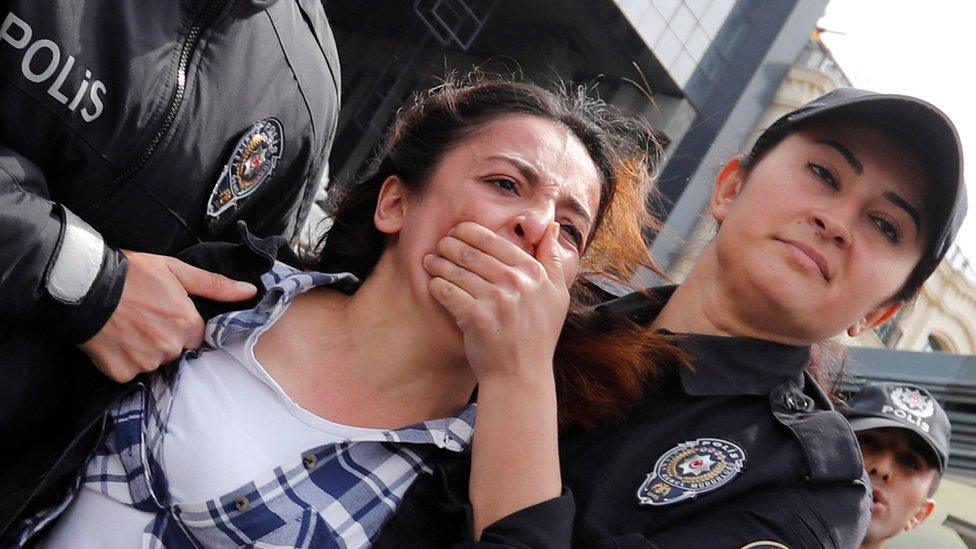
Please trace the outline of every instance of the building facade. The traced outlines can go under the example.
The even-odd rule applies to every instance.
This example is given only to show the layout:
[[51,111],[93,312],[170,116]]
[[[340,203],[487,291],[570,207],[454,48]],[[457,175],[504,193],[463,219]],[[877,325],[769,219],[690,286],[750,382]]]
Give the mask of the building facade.
[[854,340],[853,345],[914,351],[943,352],[970,355],[976,354],[976,270],[958,247],[953,247],[924,286],[913,304],[875,332]]
[[414,91],[429,87],[452,71],[463,73],[475,66],[502,73],[517,72],[538,83],[571,82],[592,86],[609,102],[645,117],[666,146],[662,167],[662,185],[672,205],[662,207],[675,243],[687,237],[700,208],[701,190],[709,183],[699,169],[717,155],[716,142],[727,142],[730,136],[746,137],[760,116],[824,10],[826,0],[498,0],[374,0],[370,2],[327,2],[326,7],[341,55],[343,107],[330,169],[332,185],[350,185],[363,170],[397,109]]

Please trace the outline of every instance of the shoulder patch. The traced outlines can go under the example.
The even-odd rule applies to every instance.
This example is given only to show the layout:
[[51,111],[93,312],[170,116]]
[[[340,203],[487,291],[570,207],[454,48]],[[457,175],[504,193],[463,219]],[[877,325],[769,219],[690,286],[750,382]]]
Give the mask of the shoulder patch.
[[746,459],[745,451],[738,445],[726,440],[715,438],[700,438],[681,443],[664,454],[658,459],[652,472],[648,474],[638,490],[637,497],[640,504],[644,505],[661,506],[680,502],[717,489],[731,481],[743,470]]
[[284,143],[282,125],[276,118],[270,117],[254,123],[239,140],[223,169],[207,203],[206,217],[211,229],[215,231],[225,223],[231,212],[239,207],[242,200],[253,193],[272,176],[282,154]]

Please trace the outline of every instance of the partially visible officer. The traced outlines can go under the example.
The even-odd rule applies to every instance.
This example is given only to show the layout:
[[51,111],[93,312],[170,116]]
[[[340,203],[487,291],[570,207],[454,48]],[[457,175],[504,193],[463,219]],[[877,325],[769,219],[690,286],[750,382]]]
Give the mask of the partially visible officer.
[[245,220],[254,234],[295,236],[326,173],[328,155],[336,130],[340,83],[336,46],[321,2],[313,0],[204,0],[119,2],[110,0],[12,1],[0,8],[0,436],[4,442],[0,466],[29,439],[53,439],[46,423],[59,405],[75,411],[86,396],[109,384],[77,349],[78,345],[111,380],[125,381],[201,344],[203,323],[188,294],[229,302],[252,298],[255,288],[192,267],[167,256],[200,241],[232,239],[236,220]]
[[850,402],[846,414],[860,444],[866,470],[871,480],[873,500],[870,525],[861,547],[865,549],[878,549],[901,531],[910,531],[927,519],[936,507],[932,498],[938,486],[947,461],[951,426],[945,411],[926,389],[910,385],[889,383],[866,385]]

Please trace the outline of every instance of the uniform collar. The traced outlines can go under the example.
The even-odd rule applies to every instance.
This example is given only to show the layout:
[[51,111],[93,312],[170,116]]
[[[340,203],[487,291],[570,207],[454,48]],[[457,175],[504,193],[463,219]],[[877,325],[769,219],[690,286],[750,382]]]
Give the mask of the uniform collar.
[[[787,380],[793,380],[798,386],[803,387],[803,373],[809,364],[810,346],[793,346],[760,339],[694,334],[677,334],[681,345],[691,356],[693,370],[684,369],[680,372],[681,382],[687,394],[700,396],[717,395],[764,395]],[[677,285],[656,287],[646,292],[633,293],[598,306],[603,311],[625,316],[636,323],[647,324],[654,319],[673,294]]]
[[683,369],[680,373],[682,384],[687,394],[695,396],[728,395],[767,395],[773,389],[788,381],[794,381],[799,388],[803,386],[803,374],[809,363],[811,347],[787,345],[760,339],[692,334],[681,335],[681,346],[688,351],[692,358],[693,370]]

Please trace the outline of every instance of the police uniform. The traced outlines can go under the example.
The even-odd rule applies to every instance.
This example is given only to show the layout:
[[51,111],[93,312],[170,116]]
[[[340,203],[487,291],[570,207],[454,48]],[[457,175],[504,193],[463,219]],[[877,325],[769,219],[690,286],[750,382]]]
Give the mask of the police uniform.
[[[855,437],[847,423],[807,372],[811,349],[754,339],[697,335],[682,335],[681,344],[691,358],[691,370],[669,365],[670,373],[653,383],[639,404],[628,412],[624,421],[606,423],[590,431],[572,430],[559,438],[564,495],[509,515],[487,528],[480,543],[469,542],[463,547],[526,547],[637,548],[726,547],[855,548],[865,532],[870,515],[870,492]],[[417,481],[377,542],[378,547],[445,547],[465,533],[467,465],[453,461],[440,464],[429,479]],[[601,306],[602,311],[649,324],[674,287],[657,289],[654,296],[636,293]]]
[[[17,440],[44,431],[44,422],[75,388],[99,382],[78,372],[100,377],[73,345],[91,338],[112,314],[120,298],[127,269],[121,248],[171,255],[194,243],[228,238],[237,219],[244,219],[257,235],[295,235],[325,178],[328,155],[336,130],[340,83],[336,47],[320,0],[206,0],[117,2],[108,0],[14,1],[0,11],[0,316],[0,433],[8,450],[19,446]],[[10,451],[0,454],[0,469]]]

